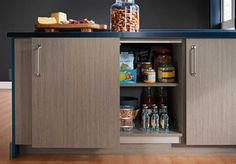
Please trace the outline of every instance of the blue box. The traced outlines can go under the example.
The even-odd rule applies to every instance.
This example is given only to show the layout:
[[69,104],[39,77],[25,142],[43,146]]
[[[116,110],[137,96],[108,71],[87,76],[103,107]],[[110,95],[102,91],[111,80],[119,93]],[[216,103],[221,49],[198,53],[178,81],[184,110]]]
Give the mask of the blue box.
[[136,83],[137,75],[137,71],[133,69],[131,70],[120,70],[120,77],[119,75],[120,79],[120,83]]

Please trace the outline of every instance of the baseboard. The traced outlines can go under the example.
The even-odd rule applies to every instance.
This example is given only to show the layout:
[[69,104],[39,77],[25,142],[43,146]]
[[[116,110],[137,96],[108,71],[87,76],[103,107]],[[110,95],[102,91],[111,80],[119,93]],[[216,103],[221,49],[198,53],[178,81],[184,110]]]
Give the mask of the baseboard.
[[0,89],[12,89],[12,82],[8,81],[10,82],[0,82]]

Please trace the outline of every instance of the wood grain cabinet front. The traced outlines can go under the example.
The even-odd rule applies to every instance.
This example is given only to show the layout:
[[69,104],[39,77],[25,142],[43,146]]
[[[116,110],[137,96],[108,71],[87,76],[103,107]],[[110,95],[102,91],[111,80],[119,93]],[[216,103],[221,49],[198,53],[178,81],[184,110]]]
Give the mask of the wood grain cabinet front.
[[186,43],[187,52],[186,50],[187,68],[186,66],[187,92],[186,99],[187,103],[186,114],[187,119],[186,126],[186,134],[187,145],[236,145],[236,62],[236,39],[187,39]]
[[32,106],[32,147],[39,148],[104,148],[115,147],[119,145],[119,78],[119,38],[33,38],[32,41]]

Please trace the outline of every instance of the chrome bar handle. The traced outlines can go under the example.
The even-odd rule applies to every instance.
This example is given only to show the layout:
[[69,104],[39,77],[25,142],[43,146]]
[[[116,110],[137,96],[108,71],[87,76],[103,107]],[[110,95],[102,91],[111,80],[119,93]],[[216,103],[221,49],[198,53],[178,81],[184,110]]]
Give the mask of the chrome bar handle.
[[196,74],[197,68],[196,55],[197,51],[196,53],[197,49],[197,46],[196,45],[192,45],[191,47],[190,54],[190,72],[191,76],[194,76],[192,77],[196,76],[197,72]]
[[35,75],[39,77],[40,75],[40,49],[43,47],[40,45],[41,44],[37,45],[36,49],[37,49],[36,59],[35,66]]

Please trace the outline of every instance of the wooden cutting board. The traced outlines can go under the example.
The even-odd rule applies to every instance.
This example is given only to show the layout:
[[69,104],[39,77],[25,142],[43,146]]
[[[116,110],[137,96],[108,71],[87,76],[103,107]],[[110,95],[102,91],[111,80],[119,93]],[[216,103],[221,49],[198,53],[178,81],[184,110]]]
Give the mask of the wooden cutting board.
[[45,31],[46,32],[58,32],[64,30],[62,31],[67,30],[80,30],[82,32],[92,32],[94,30],[107,30],[107,25],[103,24],[84,24],[86,23],[80,24],[38,24],[38,22],[35,26],[36,29],[40,29]]

